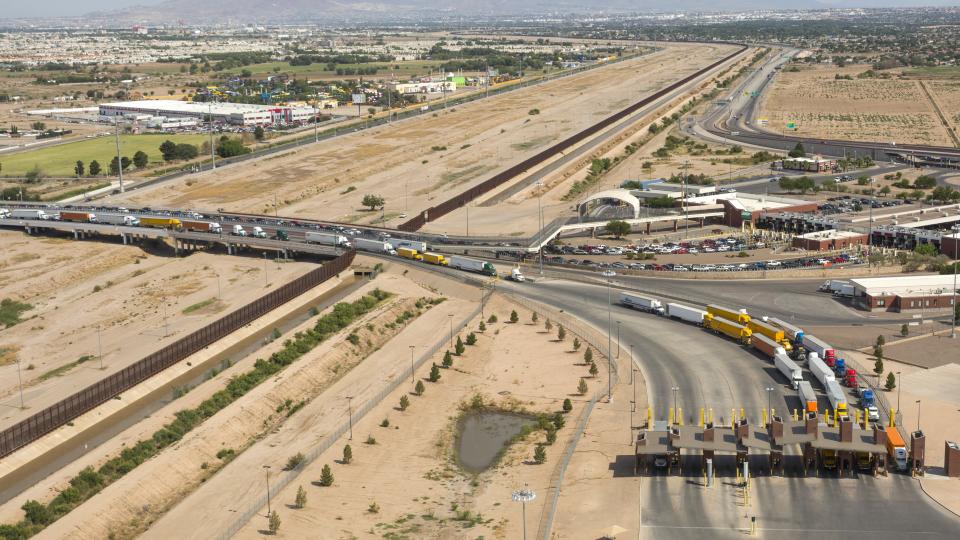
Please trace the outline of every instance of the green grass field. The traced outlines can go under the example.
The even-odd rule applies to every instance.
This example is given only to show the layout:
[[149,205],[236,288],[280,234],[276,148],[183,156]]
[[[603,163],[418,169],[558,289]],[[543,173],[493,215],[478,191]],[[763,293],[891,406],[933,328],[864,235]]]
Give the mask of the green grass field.
[[[306,66],[291,66],[286,62],[271,62],[267,63],[255,64],[225,71],[220,73],[238,75],[244,70],[248,70],[256,77],[272,74],[276,72],[307,76],[314,78],[354,78],[358,76],[337,76],[335,71],[324,71],[326,64],[313,64]],[[336,67],[346,69],[351,68],[355,69],[361,67],[374,67],[380,71],[373,77],[380,78],[386,77],[392,74],[400,79],[418,75],[427,75],[431,69],[437,70],[442,61],[419,60],[415,61],[401,61],[389,63],[340,64]],[[399,66],[399,69],[394,69],[394,66]]]
[[933,66],[931,67],[921,67],[906,69],[903,70],[903,74],[909,77],[932,78],[946,78],[951,79],[960,78],[960,66]]
[[[100,164],[105,174],[111,160],[116,155],[115,138],[110,136],[103,136],[92,139],[88,139],[6,155],[0,155],[1,175],[6,177],[23,175],[37,166],[47,176],[73,176],[76,160],[82,160],[88,170],[90,161],[96,159]],[[144,151],[149,157],[151,165],[163,163],[159,148],[160,144],[169,139],[177,143],[201,144],[208,139],[208,135],[200,134],[170,135],[151,134],[147,135],[121,135],[121,151],[124,156],[132,157],[135,152]]]

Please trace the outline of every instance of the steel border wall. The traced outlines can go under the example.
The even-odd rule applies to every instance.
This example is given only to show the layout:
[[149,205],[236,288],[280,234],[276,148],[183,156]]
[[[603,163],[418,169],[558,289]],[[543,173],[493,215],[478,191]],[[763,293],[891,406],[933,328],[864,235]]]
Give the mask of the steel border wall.
[[4,457],[47,434],[191,355],[347,269],[353,263],[355,251],[348,251],[320,267],[288,283],[242,307],[145,357],[121,370],[89,386],[0,432],[0,457]]
[[736,44],[743,48],[650,95],[614,114],[521,162],[497,174],[485,181],[445,201],[426,210],[398,226],[399,231],[411,232],[419,230],[430,220],[434,220],[453,211],[479,196],[488,192],[527,170],[545,161],[551,157],[633,113],[645,106],[735,57],[749,48],[741,44]]

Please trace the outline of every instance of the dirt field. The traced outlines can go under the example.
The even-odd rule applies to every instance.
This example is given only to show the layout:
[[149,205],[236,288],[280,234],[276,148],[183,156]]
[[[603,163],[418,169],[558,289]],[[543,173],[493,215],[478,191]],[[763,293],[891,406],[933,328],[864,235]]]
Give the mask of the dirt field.
[[471,104],[427,113],[421,118],[320,143],[284,155],[265,158],[245,165],[192,176],[188,181],[176,181],[125,196],[119,200],[163,206],[223,207],[256,212],[271,211],[275,193],[284,214],[352,222],[377,222],[382,212],[369,212],[359,205],[363,194],[380,194],[387,202],[383,215],[390,226],[399,223],[401,213],[411,214],[452,195],[610,113],[729,52],[730,47],[698,45],[670,46],[664,51]]
[[[501,322],[489,325],[475,347],[468,347],[464,356],[456,358],[452,370],[442,370],[440,382],[427,384],[424,396],[410,395],[411,405],[407,411],[395,410],[398,400],[411,390],[405,385],[385,399],[383,403],[354,426],[353,464],[338,464],[346,437],[304,470],[302,474],[273,500],[282,520],[279,537],[302,538],[320,530],[328,531],[328,538],[388,537],[433,538],[517,538],[521,533],[520,507],[510,501],[510,491],[526,485],[540,494],[535,501],[527,505],[527,529],[535,532],[550,476],[584,399],[574,393],[580,376],[587,376],[579,354],[570,352],[571,337],[561,344],[539,324],[529,324],[530,314],[519,309],[521,324],[504,324],[511,306],[498,301],[488,304],[487,313],[497,313]],[[554,445],[547,446],[547,462],[541,466],[531,463],[535,443],[543,441],[543,432],[536,432],[510,447],[495,467],[474,477],[461,471],[456,464],[453,447],[455,440],[457,405],[465,405],[477,394],[484,396],[484,402],[506,407],[549,412],[559,411],[562,400],[569,396],[575,405]],[[238,533],[240,538],[259,538],[266,521],[257,517]],[[318,487],[310,482],[318,480],[322,466],[330,463],[335,479],[332,487]],[[289,508],[301,483],[307,491],[307,506],[301,510]],[[154,533],[187,534],[187,530],[180,526],[163,530],[153,529],[148,537],[162,537]],[[588,378],[591,393],[601,380]],[[536,354],[537,363],[516,362]],[[369,434],[377,439],[375,445],[363,444]],[[382,418],[390,419],[390,428],[379,427]],[[371,511],[371,503],[377,503],[377,512]]]
[[[14,351],[0,368],[0,427],[4,427],[131,363],[270,290],[265,288],[264,269],[272,289],[316,267],[313,262],[266,263],[261,259],[199,253],[176,259],[169,250],[95,242],[81,242],[56,238],[32,237],[10,231],[0,231],[0,242],[4,247],[4,259],[0,266],[0,298],[13,298],[34,306],[22,315],[24,322],[0,331],[0,348]],[[21,360],[26,410],[20,410],[15,359]],[[99,370],[100,343],[105,370]]]
[[[831,66],[802,67],[798,72],[784,70],[777,74],[771,87],[762,100],[760,117],[768,118],[770,131],[777,131],[788,122],[796,122],[798,128],[796,134],[800,136],[882,141],[953,146],[952,141],[918,80],[878,79],[858,79],[857,75],[866,71],[870,66],[855,65],[842,68]],[[960,97],[957,87],[945,82],[936,84],[940,105],[955,114],[957,108],[948,106]],[[850,75],[854,80],[835,80],[836,75]]]

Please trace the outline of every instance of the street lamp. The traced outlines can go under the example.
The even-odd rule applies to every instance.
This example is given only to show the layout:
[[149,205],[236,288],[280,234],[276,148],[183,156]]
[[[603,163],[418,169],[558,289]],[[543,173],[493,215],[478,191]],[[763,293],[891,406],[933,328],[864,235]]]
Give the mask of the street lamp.
[[453,349],[453,315],[451,312],[448,316],[450,328],[450,334],[449,340],[450,344],[450,348]]
[[103,362],[102,346],[101,329],[101,325],[97,326],[98,350],[98,354],[101,371],[104,369]]
[[631,385],[635,384],[634,383],[634,360],[633,349],[634,345],[633,344],[629,344],[630,357],[631,373]]
[[543,276],[543,239],[542,235],[544,226],[543,222],[542,205],[542,188],[543,184],[541,180],[536,183],[538,198],[538,223],[540,234],[539,241],[540,245],[538,250],[539,256],[539,271],[541,276]]
[[411,381],[412,385],[415,381],[414,380],[414,351],[416,347],[415,345],[411,345],[409,346],[410,350],[410,354],[411,376]]
[[349,433],[349,440],[353,440],[352,427],[352,402],[353,396],[347,396],[348,404],[348,411]]
[[617,320],[619,321],[616,321],[617,327],[617,344],[618,346],[616,358],[619,359],[620,353],[620,331],[621,321]]
[[526,529],[525,506],[527,502],[532,502],[536,497],[536,493],[525,485],[523,489],[512,491],[512,500],[515,502],[522,502],[523,528],[523,539],[526,540],[527,536]]
[[272,512],[271,509],[271,500],[269,483],[269,479],[270,465],[262,465],[266,473],[267,500],[268,511],[267,514],[268,519]]
[[919,433],[920,429],[920,408],[921,400],[916,400],[917,408],[917,430]]
[[674,407],[673,407],[675,416],[678,411],[677,404],[677,394],[679,389],[677,386],[673,386],[671,389],[673,393],[674,401]]
[[612,280],[607,279],[608,299],[608,349],[607,353],[608,375],[608,403],[613,403],[612,386],[612,363],[613,359],[612,352],[612,309],[611,290]]
[[25,409],[24,403],[22,382],[21,371],[21,360],[17,357],[17,365],[18,381],[20,400],[20,409]]
[[897,371],[896,373],[897,377],[897,387],[898,393],[897,408],[896,412],[899,413],[900,411],[900,406],[901,384],[901,371]]
[[[766,389],[768,399],[768,403],[767,410],[771,412],[771,392],[775,389],[771,387],[764,388]],[[767,413],[772,415],[772,413],[772,412]],[[771,417],[771,423],[772,421],[772,416]]]

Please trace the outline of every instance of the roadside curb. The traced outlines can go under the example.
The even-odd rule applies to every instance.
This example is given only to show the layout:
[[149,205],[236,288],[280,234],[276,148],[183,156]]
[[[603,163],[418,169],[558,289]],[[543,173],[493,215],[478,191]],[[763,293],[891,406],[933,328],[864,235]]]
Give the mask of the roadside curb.
[[960,518],[960,513],[950,508],[936,498],[927,491],[923,484],[923,477],[917,480],[922,492],[930,499],[946,511],[950,513],[959,518]]

